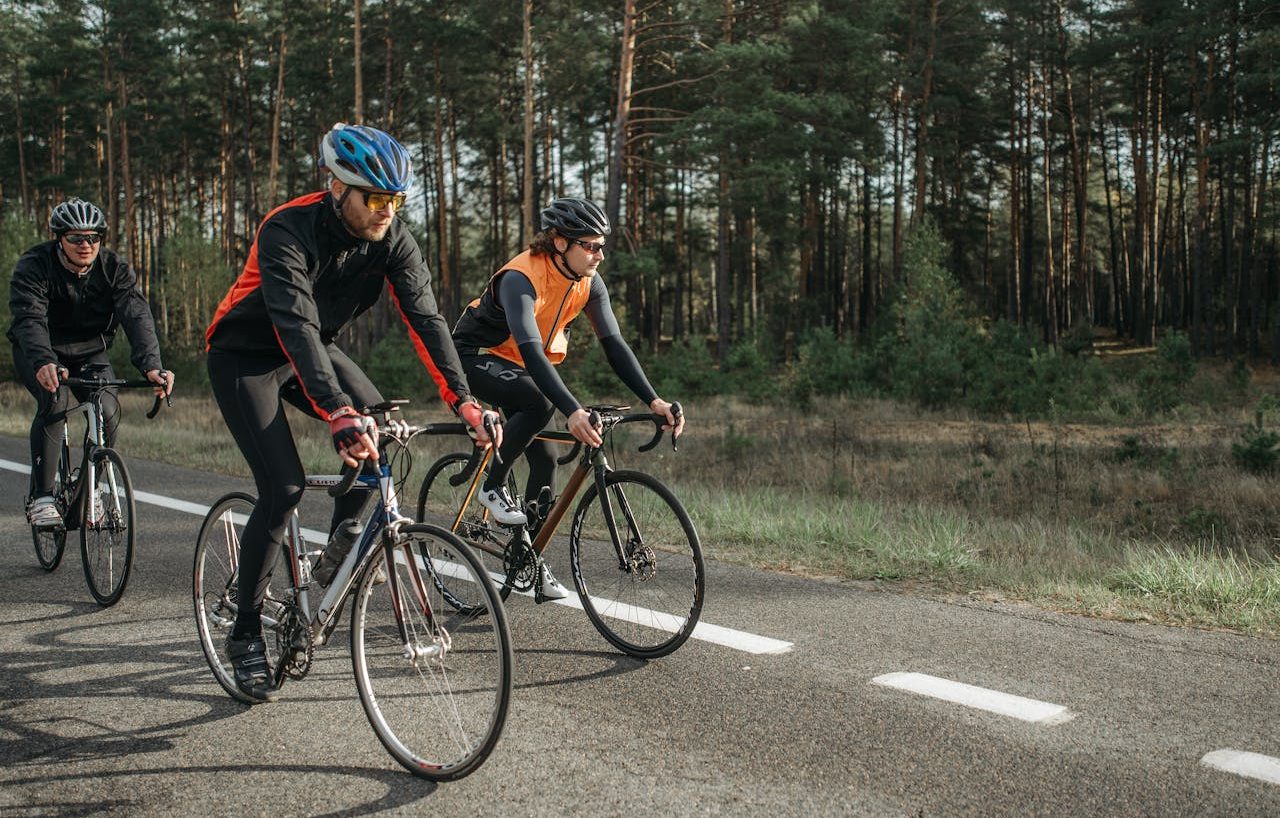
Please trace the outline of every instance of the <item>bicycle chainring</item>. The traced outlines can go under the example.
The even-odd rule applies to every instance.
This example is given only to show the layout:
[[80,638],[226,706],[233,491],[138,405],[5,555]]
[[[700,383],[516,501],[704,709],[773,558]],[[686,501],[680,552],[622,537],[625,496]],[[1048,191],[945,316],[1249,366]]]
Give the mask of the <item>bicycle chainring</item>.
[[504,565],[505,583],[518,592],[526,592],[533,589],[538,579],[538,561],[536,553],[526,544],[522,542],[514,542],[509,544],[504,554]]
[[299,680],[306,676],[311,667],[314,643],[310,630],[301,622],[295,605],[290,604],[284,608],[282,618],[276,631],[278,655],[283,673],[292,679]]

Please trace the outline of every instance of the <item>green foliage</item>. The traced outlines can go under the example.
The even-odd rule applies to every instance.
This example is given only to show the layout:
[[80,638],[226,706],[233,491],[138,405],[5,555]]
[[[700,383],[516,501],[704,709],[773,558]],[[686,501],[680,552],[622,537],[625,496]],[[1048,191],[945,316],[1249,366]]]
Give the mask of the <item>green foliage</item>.
[[660,395],[669,400],[684,400],[721,394],[725,391],[722,375],[717,368],[708,345],[700,341],[682,341],[674,344],[666,351],[655,356],[644,364],[649,380]]
[[828,397],[848,394],[867,389],[866,374],[863,370],[865,356],[861,356],[852,339],[839,339],[829,327],[820,327],[807,332],[800,344],[793,367],[790,389],[792,397],[802,404],[806,404],[815,397]]
[[775,373],[775,365],[766,352],[767,341],[761,335],[751,335],[738,340],[730,349],[720,369],[725,385],[734,392],[754,400],[773,400],[779,397],[778,379]]
[[891,329],[876,340],[874,354],[880,363],[884,388],[890,393],[928,407],[938,407],[956,403],[963,399],[973,379],[973,372],[982,344],[975,316],[953,276],[942,265],[945,248],[935,228],[926,222],[913,232],[906,246],[904,265],[906,281],[891,306]]
[[434,385],[429,383],[429,379],[406,334],[393,328],[374,348],[366,361],[362,362],[361,366],[385,399],[410,399],[415,407],[420,409],[435,399],[436,391]]
[[1257,418],[1257,422],[1249,427],[1243,432],[1239,441],[1232,444],[1232,456],[1236,463],[1247,471],[1258,474],[1272,472],[1280,458],[1280,433],[1263,428],[1261,411]]
[[1190,339],[1184,332],[1171,331],[1159,339],[1155,356],[1147,361],[1137,372],[1138,400],[1139,408],[1149,416],[1167,412],[1180,404],[1185,390],[1196,371],[1196,363]]
[[[8,292],[13,270],[17,261],[26,250],[44,239],[41,226],[21,216],[16,209],[5,209],[0,214],[0,288],[0,330],[7,331],[10,321]],[[11,345],[7,343],[0,343],[0,377],[11,378],[13,374]]]

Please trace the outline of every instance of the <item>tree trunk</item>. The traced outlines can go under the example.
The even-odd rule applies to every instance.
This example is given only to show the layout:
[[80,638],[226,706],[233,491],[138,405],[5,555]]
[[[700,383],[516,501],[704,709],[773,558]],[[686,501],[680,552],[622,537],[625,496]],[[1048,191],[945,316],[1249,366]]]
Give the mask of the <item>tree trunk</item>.
[[355,124],[364,124],[362,64],[362,23],[361,16],[362,0],[353,0],[353,55],[354,77],[354,103],[353,107]]
[[273,110],[270,158],[268,207],[275,207],[277,203],[281,121],[285,98],[284,93],[285,66],[287,49],[287,29],[281,29],[278,54],[277,78]]
[[[613,121],[613,145],[609,159],[608,190],[606,198],[606,213],[612,225],[617,225],[620,207],[622,180],[627,167],[627,141],[636,40],[636,0],[624,0],[623,34],[621,40],[616,104]],[[606,240],[606,252],[610,252],[616,245],[618,233],[616,229]]]
[[532,0],[523,0],[523,42],[522,51],[524,70],[524,92],[523,199],[521,234],[520,241],[522,245],[531,240],[536,228],[534,217],[535,202],[534,197],[534,84],[533,77],[534,69],[532,39]]

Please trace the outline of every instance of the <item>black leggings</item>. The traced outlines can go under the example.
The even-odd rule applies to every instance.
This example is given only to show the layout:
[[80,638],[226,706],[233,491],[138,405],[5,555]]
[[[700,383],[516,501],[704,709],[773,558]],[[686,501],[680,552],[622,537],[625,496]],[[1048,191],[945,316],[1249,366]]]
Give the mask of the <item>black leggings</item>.
[[[300,387],[291,364],[278,358],[248,356],[212,351],[207,358],[212,391],[229,430],[246,459],[255,480],[258,500],[242,532],[238,591],[240,600],[253,599],[253,605],[240,605],[233,633],[238,638],[261,632],[260,609],[271,577],[271,570],[276,564],[289,516],[302,500],[305,475],[284,408],[285,399],[313,418],[317,416]],[[382,396],[355,363],[334,346],[328,346],[327,350],[340,385],[359,407],[382,403]],[[336,501],[330,531],[345,517],[356,517],[369,496],[369,491],[354,491]]]
[[543,486],[552,486],[556,461],[555,444],[534,439],[549,423],[555,412],[554,406],[543,394],[526,370],[514,363],[493,355],[476,355],[460,349],[459,356],[473,395],[482,401],[498,407],[506,418],[503,427],[503,441],[500,452],[503,463],[493,463],[483,488],[490,490],[502,485],[515,459],[523,452],[530,467],[524,494],[526,501],[535,499]]
[[[72,394],[77,401],[85,401],[93,391],[87,388],[60,386],[56,392],[50,392],[37,382],[33,366],[24,356],[18,345],[13,344],[13,356],[15,369],[20,379],[37,401],[37,409],[29,433],[32,470],[32,497],[51,494],[63,439],[64,419],[48,422],[49,416],[64,411],[73,404]],[[59,364],[67,368],[72,377],[96,378],[111,380],[116,377],[106,351],[101,351],[84,358],[59,359]],[[104,424],[105,446],[113,446],[119,424],[119,409],[116,389],[105,390],[101,403]]]

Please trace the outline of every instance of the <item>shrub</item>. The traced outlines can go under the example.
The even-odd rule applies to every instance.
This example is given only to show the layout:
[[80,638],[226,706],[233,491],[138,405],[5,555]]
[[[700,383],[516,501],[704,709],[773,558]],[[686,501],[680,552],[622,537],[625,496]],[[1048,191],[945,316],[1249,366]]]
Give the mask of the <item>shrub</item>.
[[1265,429],[1259,424],[1247,428],[1243,434],[1240,441],[1232,444],[1233,459],[1244,469],[1253,473],[1264,473],[1272,471],[1280,457],[1280,452],[1277,448],[1280,443],[1280,434]]
[[975,365],[984,350],[976,318],[955,279],[942,265],[946,249],[935,227],[926,222],[914,231],[907,245],[904,264],[906,282],[891,305],[891,329],[876,340],[874,354],[886,376],[886,389],[898,396],[931,407],[938,407],[961,400],[973,379]]

